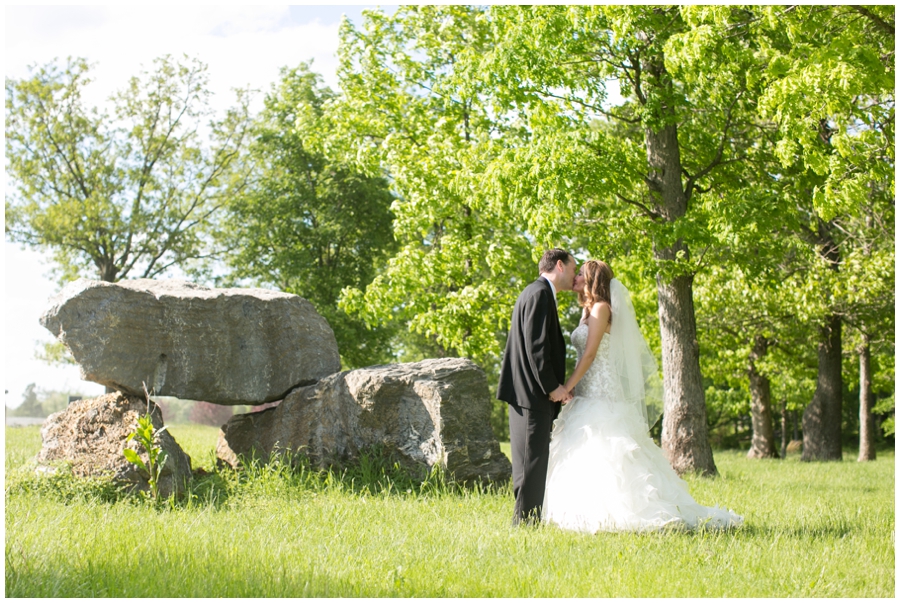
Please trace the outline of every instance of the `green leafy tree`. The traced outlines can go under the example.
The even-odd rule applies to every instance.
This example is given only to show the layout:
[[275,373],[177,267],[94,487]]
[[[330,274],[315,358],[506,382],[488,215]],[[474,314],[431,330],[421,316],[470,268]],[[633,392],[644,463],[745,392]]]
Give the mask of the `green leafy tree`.
[[[753,151],[747,134],[753,131],[753,89],[739,60],[716,60],[727,52],[711,55],[703,78],[679,68],[672,58],[680,51],[676,40],[688,29],[677,8],[667,7],[492,7],[489,18],[496,43],[488,56],[470,65],[495,91],[496,115],[513,114],[528,132],[523,142],[493,165],[494,193],[528,218],[523,229],[545,240],[571,234],[594,254],[609,258],[634,257],[643,259],[642,277],[656,280],[663,375],[667,398],[662,434],[662,445],[676,471],[717,472],[708,442],[704,391],[699,362],[692,291],[694,275],[721,254],[709,232],[709,202],[727,197],[737,182],[730,169]],[[615,79],[621,84],[625,103],[613,108],[607,103],[607,81]]]
[[819,329],[817,389],[803,416],[804,438],[803,460],[841,460],[842,390],[842,359],[846,325],[856,323],[863,340],[876,324],[884,324],[877,316],[893,324],[894,161],[894,7],[837,6],[833,7],[798,6],[785,9],[762,7],[754,9],[768,66],[765,76],[766,90],[760,101],[761,112],[778,124],[778,156],[791,176],[784,181],[796,208],[798,235],[816,252],[800,295],[802,306]]
[[[409,331],[398,338],[404,358],[420,356],[468,356],[485,369],[490,382],[494,384],[513,305],[520,290],[537,276],[537,261],[544,248],[562,243],[545,237],[538,241],[522,228],[524,208],[509,207],[489,189],[489,165],[523,133],[522,127],[497,121],[487,95],[490,91],[473,79],[461,90],[454,68],[461,56],[478,56],[489,51],[492,41],[479,9],[461,6],[443,7],[401,7],[393,19],[378,12],[367,12],[364,26],[358,30],[346,21],[341,28],[340,69],[342,96],[329,107],[330,126],[321,130],[329,134],[317,143],[324,153],[347,160],[374,175],[388,174],[397,197],[393,205],[395,238],[399,247],[382,272],[367,286],[345,289],[340,304],[372,325],[394,322],[405,325]],[[495,400],[492,417],[493,430],[501,438],[507,434],[506,404]]]
[[36,388],[35,384],[30,384],[26,387],[23,397],[23,403],[15,408],[6,410],[10,416],[41,417],[45,417],[65,409],[68,405],[70,398],[79,399],[83,397],[81,393],[64,392],[52,390],[45,390]]
[[[645,258],[643,276],[657,279],[664,375],[670,403],[663,429],[663,445],[677,470],[716,473],[706,434],[704,394],[699,369],[691,289],[694,272],[713,257],[702,199],[720,180],[725,167],[747,155],[753,96],[739,61],[707,68],[716,77],[675,80],[667,70],[668,42],[686,27],[677,9],[641,7],[403,7],[392,18],[369,12],[363,31],[344,25],[342,85],[347,96],[349,139],[365,141],[356,148],[393,176],[402,195],[397,218],[412,225],[399,257],[407,255],[406,265],[425,266],[431,282],[440,283],[433,298],[403,305],[413,325],[430,330],[461,353],[477,356],[499,349],[511,306],[541,248],[569,241],[598,255]],[[382,303],[385,288],[397,295],[429,289],[418,272],[383,287],[369,287],[357,306],[373,313],[398,307],[392,298]],[[628,84],[626,105],[613,110],[604,105],[606,81],[615,78]],[[691,245],[700,249],[698,256],[690,256]],[[702,115],[692,104],[703,102]]]
[[367,12],[364,29],[357,30],[345,21],[341,31],[341,102],[334,105],[332,134],[322,146],[356,160],[361,167],[375,173],[387,172],[398,197],[394,205],[394,233],[400,247],[381,274],[367,287],[346,290],[341,304],[373,325],[392,320],[406,324],[412,332],[428,339],[439,355],[464,355],[490,370],[498,363],[511,308],[522,286],[537,277],[537,260],[542,250],[521,231],[514,216],[484,189],[485,169],[507,143],[498,134],[509,134],[509,128],[498,127],[476,81],[469,90],[457,90],[453,68],[460,55],[485,53],[491,44],[486,25],[478,19],[478,10],[463,6],[445,7],[401,7],[393,19],[376,12]]
[[701,360],[704,376],[717,383],[725,383],[736,389],[749,391],[752,436],[748,458],[766,458],[779,457],[775,440],[771,388],[771,379],[763,367],[782,321],[777,320],[778,305],[758,294],[764,289],[749,286],[739,268],[729,266],[710,270],[699,281],[696,293],[699,309],[698,327],[701,345]]
[[[238,94],[238,105],[222,119],[204,122],[210,116],[205,65],[196,60],[174,60],[166,55],[154,61],[154,70],[132,78],[126,87],[111,97],[112,112],[85,106],[81,93],[89,83],[89,66],[84,59],[70,59],[63,67],[56,62],[34,69],[29,79],[6,79],[6,145],[7,169],[15,188],[6,196],[6,233],[11,240],[51,251],[62,282],[84,275],[111,282],[130,277],[156,277],[176,265],[188,270],[190,262],[211,254],[204,231],[241,178],[236,171],[248,123],[247,95]],[[210,144],[200,142],[207,136]]]
[[[691,29],[681,36],[682,51],[678,53],[683,71],[705,74],[709,56],[727,49],[745,64],[758,86],[759,143],[769,140],[767,153],[758,155],[766,169],[747,184],[761,191],[759,208],[748,222],[731,220],[719,234],[733,236],[736,230],[746,232],[748,223],[760,234],[797,240],[791,249],[800,278],[791,279],[795,287],[782,289],[780,300],[789,315],[813,328],[818,345],[817,389],[804,413],[804,460],[841,459],[842,349],[845,328],[852,316],[872,316],[873,305],[892,316],[893,298],[880,293],[886,280],[893,290],[893,7],[775,7],[687,7],[681,12]],[[741,40],[744,45],[721,45],[724,39]],[[862,254],[869,259],[865,263],[852,259]],[[768,225],[759,221],[769,215]]]
[[265,99],[265,107],[254,125],[249,161],[253,167],[252,183],[229,201],[227,222],[218,237],[229,249],[226,260],[233,269],[229,279],[248,279],[308,298],[328,321],[334,331],[345,369],[387,362],[392,358],[393,326],[389,323],[368,328],[360,318],[351,316],[336,305],[343,287],[366,287],[383,267],[394,248],[391,207],[393,198],[384,178],[362,174],[345,164],[329,160],[309,148],[306,139],[322,135],[318,130],[324,127],[323,112],[335,94],[321,86],[321,78],[303,65],[281,71],[281,78]]

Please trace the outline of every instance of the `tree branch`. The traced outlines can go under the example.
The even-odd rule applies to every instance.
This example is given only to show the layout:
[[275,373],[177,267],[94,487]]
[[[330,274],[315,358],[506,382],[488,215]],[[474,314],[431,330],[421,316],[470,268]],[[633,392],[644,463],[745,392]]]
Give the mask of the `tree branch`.
[[858,13],[866,17],[884,33],[888,34],[893,39],[895,36],[895,27],[894,23],[888,23],[873,13],[864,6],[856,5],[851,5],[851,8]]
[[[741,90],[737,94],[726,112],[726,119],[721,138],[716,154],[712,161],[704,168],[694,176],[689,176],[685,189],[686,202],[689,203],[695,186],[695,182],[704,177],[716,167],[723,164],[722,158],[724,153],[724,147],[728,138],[728,131],[732,124],[733,114],[733,109],[745,90]],[[732,159],[731,163],[738,159]]]
[[659,212],[653,210],[641,203],[627,198],[617,192],[615,194],[617,198],[626,203],[639,208],[651,219],[655,221],[660,221],[662,218]]

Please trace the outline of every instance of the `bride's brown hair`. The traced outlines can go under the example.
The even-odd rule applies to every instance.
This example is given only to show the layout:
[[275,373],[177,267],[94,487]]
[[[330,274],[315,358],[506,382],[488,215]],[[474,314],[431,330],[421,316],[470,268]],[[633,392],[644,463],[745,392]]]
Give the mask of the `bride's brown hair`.
[[596,302],[605,302],[611,306],[610,289],[610,282],[614,276],[612,270],[605,262],[597,260],[588,260],[581,266],[581,273],[585,280],[583,291],[578,294],[578,298],[581,305],[588,313]]

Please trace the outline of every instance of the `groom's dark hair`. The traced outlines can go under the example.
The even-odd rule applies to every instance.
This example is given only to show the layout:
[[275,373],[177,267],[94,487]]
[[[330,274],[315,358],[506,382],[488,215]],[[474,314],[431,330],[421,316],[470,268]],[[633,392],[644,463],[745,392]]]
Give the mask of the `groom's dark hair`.
[[556,248],[545,251],[539,263],[539,273],[550,273],[555,269],[557,262],[561,260],[564,264],[568,262],[570,257],[572,257],[570,253],[562,249]]

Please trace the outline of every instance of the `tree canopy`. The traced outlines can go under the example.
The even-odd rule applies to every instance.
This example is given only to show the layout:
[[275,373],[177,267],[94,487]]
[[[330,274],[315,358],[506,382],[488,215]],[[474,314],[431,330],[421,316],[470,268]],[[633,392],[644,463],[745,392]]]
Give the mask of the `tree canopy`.
[[241,193],[228,199],[228,215],[218,236],[222,246],[228,248],[227,262],[232,269],[229,280],[247,279],[307,298],[328,321],[335,333],[345,369],[390,361],[392,324],[368,327],[358,318],[349,316],[336,305],[343,287],[366,287],[384,266],[394,247],[391,207],[393,198],[383,177],[364,175],[343,164],[330,161],[308,149],[306,132],[321,130],[323,106],[335,96],[305,64],[295,68],[282,70],[281,79],[266,97],[264,108],[254,123],[248,160],[253,174]]
[[239,93],[237,106],[223,118],[205,123],[210,114],[205,65],[196,60],[175,60],[167,56],[155,60],[153,72],[144,71],[110,99],[114,111],[85,106],[81,93],[90,82],[90,67],[84,59],[69,59],[63,66],[56,62],[32,70],[30,79],[6,79],[6,157],[15,188],[6,197],[6,234],[13,240],[51,251],[62,281],[88,275],[110,282],[125,278],[158,276],[177,266],[187,268],[191,260],[207,257],[211,252],[205,232],[232,189],[240,186],[240,159],[248,123],[247,96]]

